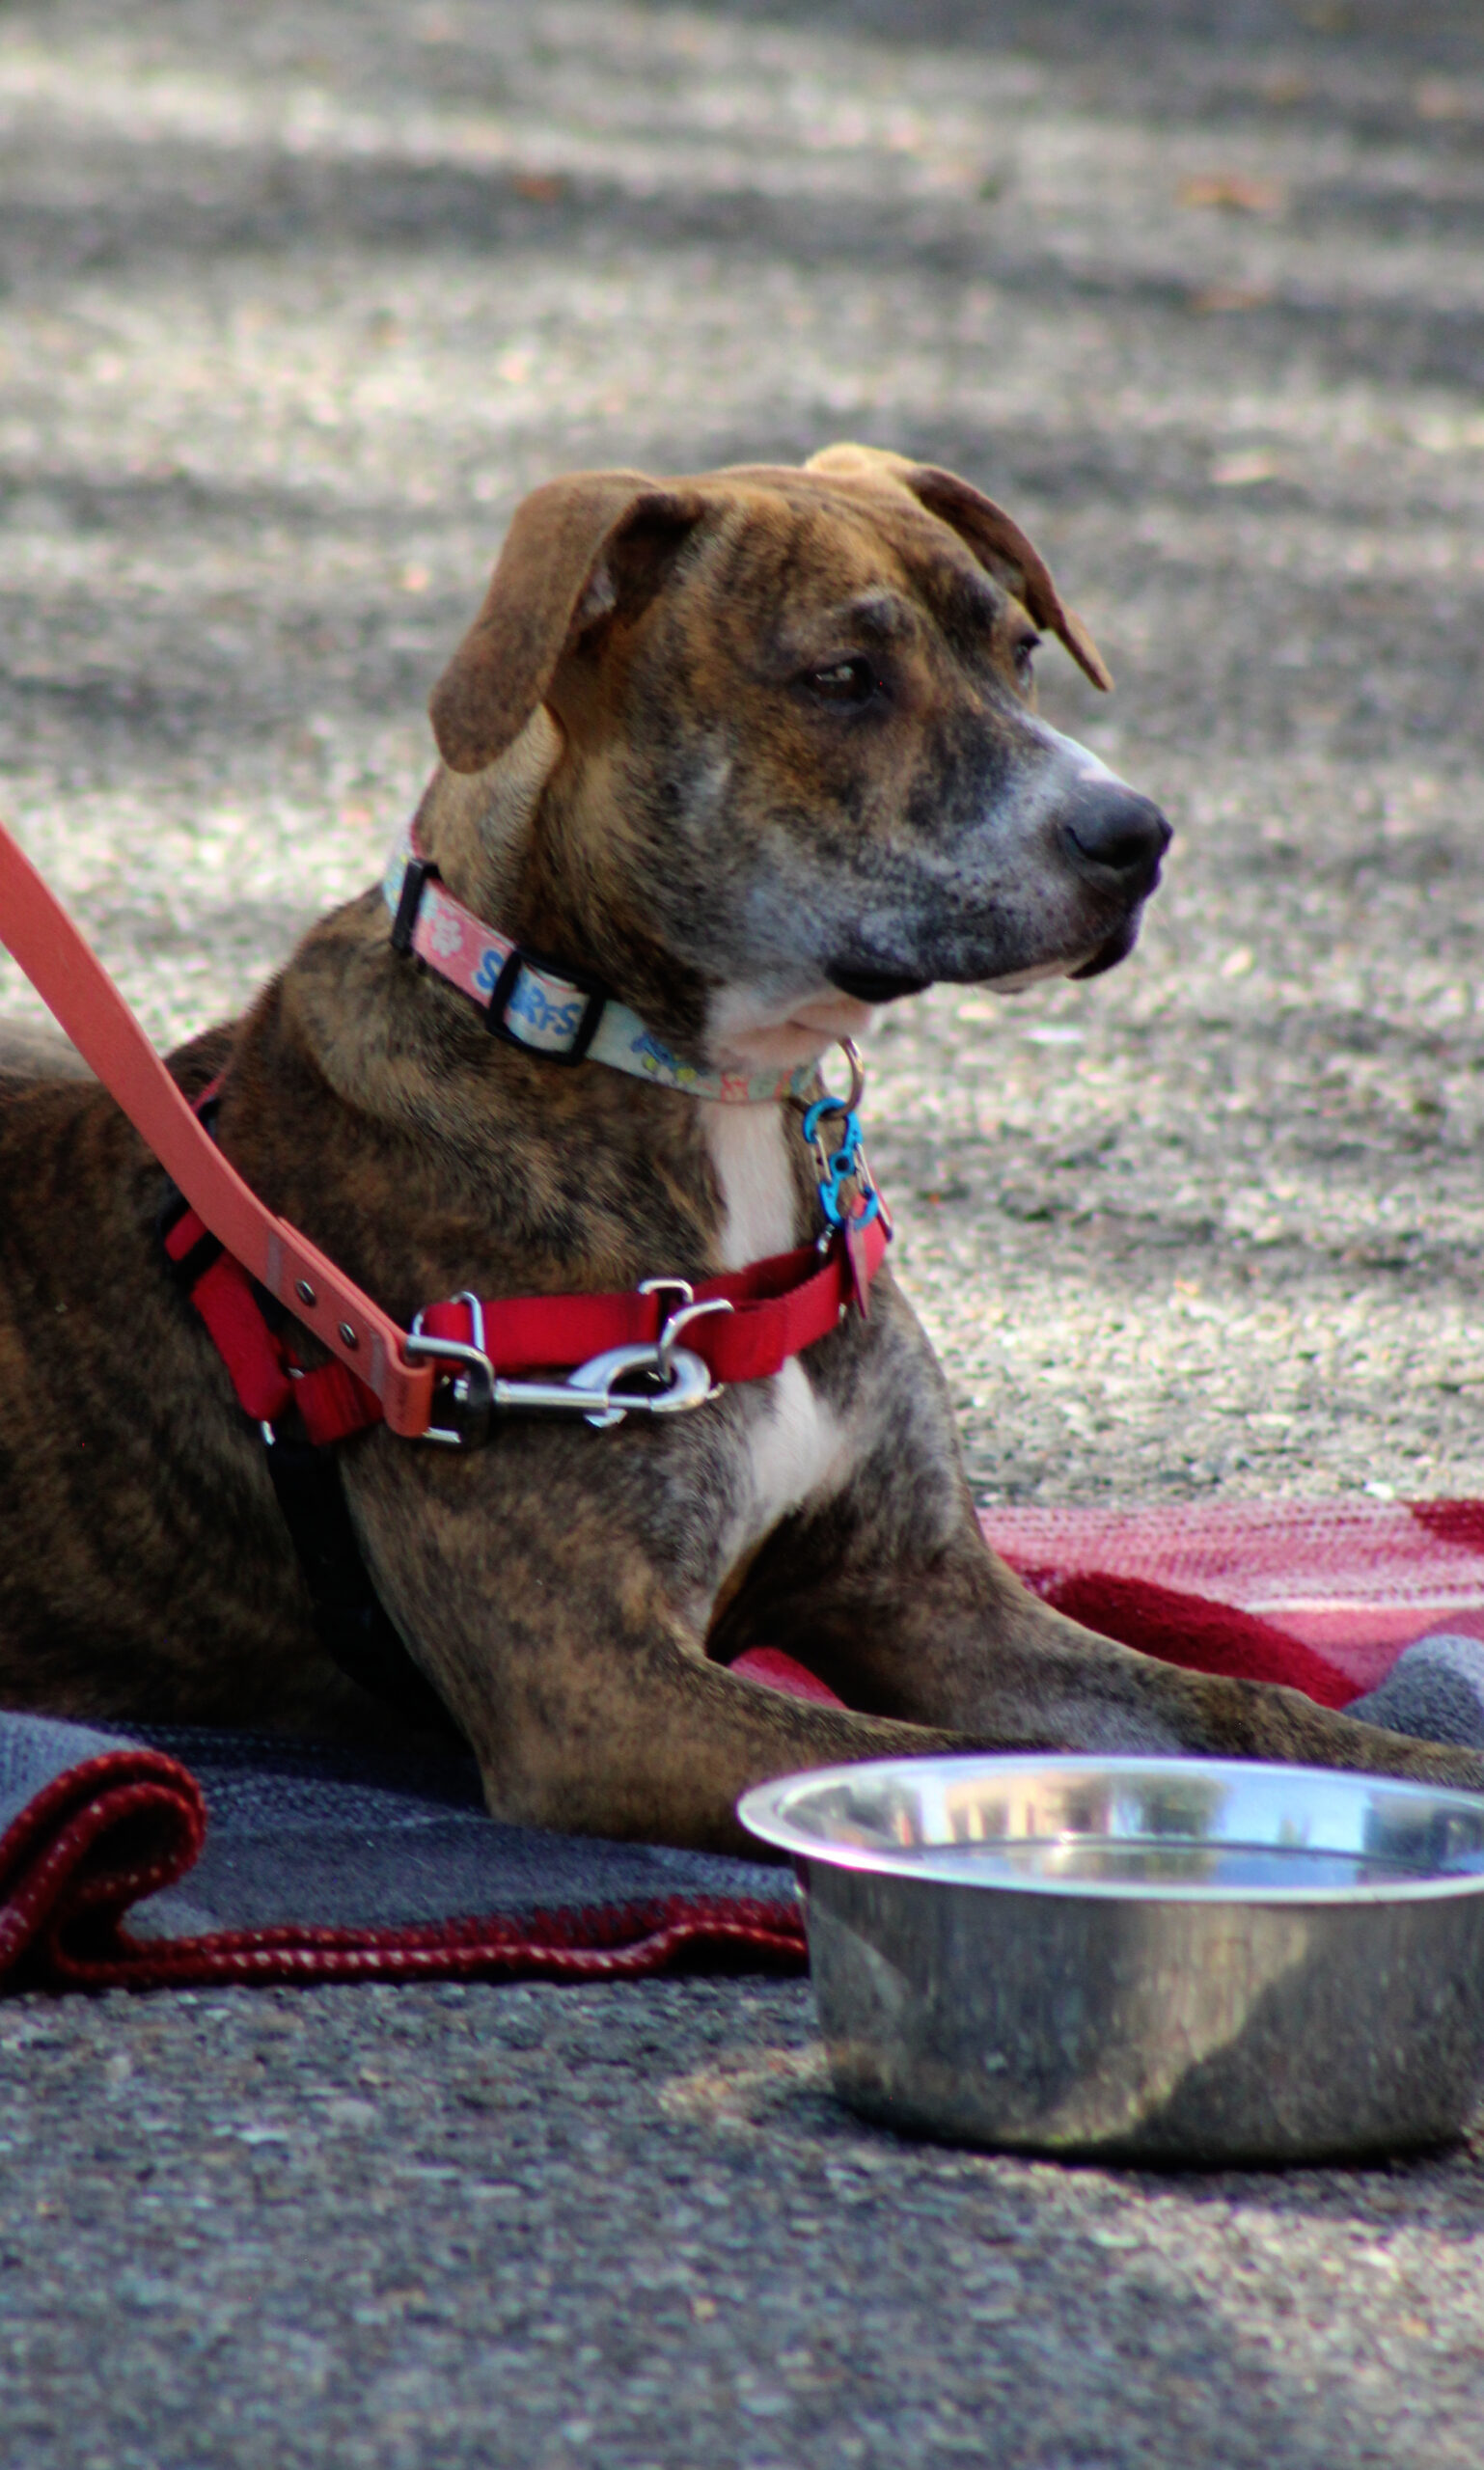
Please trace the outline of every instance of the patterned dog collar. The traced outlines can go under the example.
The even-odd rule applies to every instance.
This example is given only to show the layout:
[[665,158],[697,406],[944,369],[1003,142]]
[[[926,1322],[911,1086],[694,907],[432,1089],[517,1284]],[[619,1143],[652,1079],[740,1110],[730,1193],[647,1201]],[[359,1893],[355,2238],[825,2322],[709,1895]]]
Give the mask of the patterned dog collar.
[[398,952],[414,955],[478,1003],[492,1032],[535,1055],[567,1065],[589,1058],[694,1097],[733,1103],[758,1103],[796,1097],[806,1101],[817,1093],[815,1065],[765,1076],[713,1072],[678,1059],[635,1013],[596,983],[520,947],[453,899],[431,863],[422,854],[410,826],[398,840],[383,879],[383,894],[394,920],[391,940]]

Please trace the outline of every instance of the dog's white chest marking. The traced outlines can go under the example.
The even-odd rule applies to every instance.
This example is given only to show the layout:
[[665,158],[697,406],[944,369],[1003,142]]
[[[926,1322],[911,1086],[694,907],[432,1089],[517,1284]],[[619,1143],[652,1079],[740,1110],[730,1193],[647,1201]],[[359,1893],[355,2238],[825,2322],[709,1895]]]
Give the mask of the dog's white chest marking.
[[837,1488],[847,1470],[847,1437],[838,1417],[815,1390],[796,1358],[763,1386],[767,1394],[750,1419],[747,1436],[751,1498],[742,1510],[745,1523],[742,1549],[765,1534],[795,1507]]
[[[726,1563],[747,1550],[802,1501],[837,1487],[847,1470],[847,1435],[838,1417],[817,1392],[796,1358],[769,1380],[748,1385],[748,1412],[742,1436],[746,1456],[723,1559]],[[705,1135],[723,1197],[720,1251],[728,1270],[791,1248],[797,1239],[794,1215],[794,1185],[786,1144],[800,1136],[793,1116],[780,1105],[705,1105]]]
[[791,1248],[794,1243],[794,1188],[786,1142],[798,1137],[796,1126],[782,1105],[703,1102],[704,1133],[724,1202],[720,1248],[724,1267],[737,1270],[752,1261]]

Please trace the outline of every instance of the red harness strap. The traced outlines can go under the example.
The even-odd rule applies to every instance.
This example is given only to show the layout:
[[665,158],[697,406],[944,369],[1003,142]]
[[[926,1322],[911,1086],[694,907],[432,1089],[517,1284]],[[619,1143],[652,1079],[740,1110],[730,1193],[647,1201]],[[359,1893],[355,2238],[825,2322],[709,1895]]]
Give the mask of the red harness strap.
[[[186,1209],[163,1236],[167,1257],[186,1271],[185,1281],[193,1304],[222,1358],[241,1408],[256,1422],[272,1426],[294,1405],[298,1408],[308,1440],[317,1446],[336,1442],[382,1419],[382,1409],[374,1393],[335,1360],[305,1370],[295,1341],[295,1324],[286,1321],[280,1330],[272,1328],[252,1277],[234,1257],[217,1247],[195,1211]],[[187,1265],[199,1246],[206,1247],[206,1265],[192,1275]]]
[[[844,1240],[837,1235],[823,1253],[812,1244],[761,1260],[695,1286],[695,1303],[730,1303],[731,1311],[699,1318],[685,1329],[683,1344],[704,1360],[716,1382],[730,1383],[766,1378],[835,1327],[854,1292]],[[482,1305],[486,1352],[498,1372],[515,1374],[542,1367],[569,1367],[615,1346],[655,1343],[675,1300],[673,1290],[525,1297],[485,1301]],[[473,1317],[464,1302],[451,1301],[427,1308],[422,1319],[426,1334],[468,1342]],[[862,1236],[869,1279],[880,1266],[889,1238],[879,1219]]]
[[[194,1304],[219,1351],[243,1410],[257,1422],[274,1423],[294,1404],[312,1443],[326,1446],[380,1420],[381,1408],[373,1393],[334,1361],[303,1370],[290,1323],[273,1331],[247,1273],[232,1255],[218,1250],[187,1283]],[[698,1285],[695,1303],[727,1302],[732,1311],[699,1317],[684,1330],[684,1345],[701,1358],[719,1384],[766,1378],[835,1327],[856,1293],[845,1240],[838,1233],[824,1253],[808,1245]],[[486,1353],[499,1373],[513,1374],[548,1367],[567,1369],[615,1346],[656,1343],[674,1298],[673,1290],[493,1299],[482,1305]],[[473,1314],[462,1300],[428,1306],[422,1319],[426,1334],[468,1344],[473,1334]],[[187,1209],[164,1236],[166,1254],[182,1267],[208,1236],[196,1212]],[[889,1233],[878,1218],[862,1234],[866,1279],[872,1279],[885,1255]]]
[[[333,1446],[382,1418],[377,1396],[334,1360],[304,1368],[298,1326],[206,1228],[197,1212],[179,1199],[161,1219],[162,1245],[227,1368],[240,1406],[262,1428],[267,1467],[308,1586],[320,1641],[348,1678],[420,1726],[447,1727],[449,1718],[387,1615],[350,1520]],[[667,1319],[676,1299],[687,1309],[683,1329],[687,1352],[701,1356],[714,1382],[765,1378],[835,1327],[853,1299],[861,1305],[890,1239],[880,1213],[863,1227],[836,1228],[825,1249],[804,1247],[706,1282],[696,1292],[675,1282],[655,1292],[499,1299],[478,1307],[462,1298],[428,1307],[422,1316],[425,1335],[456,1347],[479,1344],[505,1376],[559,1364],[563,1371],[612,1349],[654,1349],[658,1362]],[[303,1441],[283,1426],[290,1407],[297,1408]],[[208,1112],[214,1088],[197,1104]]]

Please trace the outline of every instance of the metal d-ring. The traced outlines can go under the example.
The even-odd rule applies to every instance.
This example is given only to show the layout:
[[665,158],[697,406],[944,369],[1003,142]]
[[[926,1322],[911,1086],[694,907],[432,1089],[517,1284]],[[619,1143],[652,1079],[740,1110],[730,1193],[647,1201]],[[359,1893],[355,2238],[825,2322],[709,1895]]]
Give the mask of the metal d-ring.
[[498,1385],[486,1350],[484,1321],[481,1298],[466,1289],[454,1299],[469,1310],[473,1343],[431,1337],[423,1332],[423,1313],[417,1314],[404,1345],[408,1357],[429,1357],[442,1368],[437,1376],[450,1424],[442,1427],[429,1424],[422,1438],[428,1442],[458,1449],[481,1446],[488,1441],[492,1412],[498,1403]]
[[686,1313],[693,1304],[694,1289],[690,1281],[678,1276],[660,1275],[640,1280],[637,1291],[642,1296],[675,1297],[678,1303],[663,1321],[657,1343],[657,1365],[662,1370],[668,1369],[668,1346],[673,1331],[676,1312]]
[[657,1369],[668,1378],[673,1346],[681,1330],[694,1320],[707,1315],[732,1312],[735,1308],[729,1300],[719,1298],[695,1301],[692,1283],[679,1276],[658,1276],[641,1281],[637,1291],[643,1295],[676,1295],[679,1299],[678,1306],[664,1321],[656,1344]]
[[866,1085],[866,1072],[858,1047],[853,1039],[845,1037],[837,1041],[849,1065],[851,1073],[851,1088],[843,1103],[849,1113],[854,1114],[858,1110]]

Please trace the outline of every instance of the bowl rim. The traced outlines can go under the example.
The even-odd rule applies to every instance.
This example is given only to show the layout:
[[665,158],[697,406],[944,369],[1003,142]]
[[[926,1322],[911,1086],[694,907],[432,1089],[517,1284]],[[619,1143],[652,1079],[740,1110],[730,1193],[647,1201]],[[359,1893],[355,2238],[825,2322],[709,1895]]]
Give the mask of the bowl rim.
[[790,1772],[751,1788],[736,1802],[736,1814],[748,1831],[805,1865],[874,1874],[928,1888],[1141,1904],[1356,1907],[1446,1901],[1484,1893],[1484,1868],[1342,1886],[1134,1881],[995,1875],[968,1878],[960,1868],[934,1867],[934,1852],[957,1852],[957,1847],[916,1849],[852,1844],[808,1832],[789,1819],[788,1801],[863,1776],[972,1768],[1006,1774],[1054,1769],[1071,1775],[1168,1776],[1174,1770],[1248,1782],[1257,1775],[1384,1794],[1484,1820],[1484,1795],[1360,1770],[1253,1761],[1161,1756],[1014,1751],[959,1753],[860,1761]]

